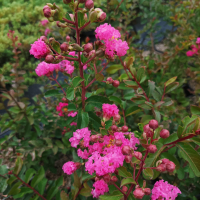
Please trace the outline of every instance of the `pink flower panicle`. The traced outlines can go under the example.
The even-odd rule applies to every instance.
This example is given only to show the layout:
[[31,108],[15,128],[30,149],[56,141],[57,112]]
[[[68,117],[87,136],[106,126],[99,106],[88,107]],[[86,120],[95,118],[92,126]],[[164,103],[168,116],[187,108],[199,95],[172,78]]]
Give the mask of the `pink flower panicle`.
[[199,53],[198,53],[200,50],[200,38],[197,38],[196,44],[198,45],[191,45],[191,48],[192,50],[187,51],[186,54],[188,57],[191,57],[195,55],[199,55]]
[[119,113],[119,110],[115,104],[110,105],[112,104],[103,104],[102,108],[103,110],[103,114],[104,118],[109,119],[112,117],[113,117]]
[[119,56],[124,56],[129,48],[127,42],[117,38],[121,38],[121,36],[120,32],[113,27],[109,24],[105,23],[106,24],[100,25],[100,26],[96,28],[95,32],[96,34],[96,38],[104,41],[106,49],[105,51],[106,55],[110,56],[112,59],[116,53]]
[[71,117],[75,117],[76,116],[78,112],[76,112],[70,111],[68,115],[68,117],[71,116]]
[[75,122],[73,122],[69,125],[72,126],[77,126],[77,123]]
[[44,75],[49,76],[54,70],[58,69],[59,71],[60,66],[59,68],[59,64],[49,64],[43,61],[44,62],[39,63],[36,69],[35,70],[36,74],[39,76],[46,76]]
[[65,173],[69,175],[73,174],[77,169],[77,166],[75,162],[70,161],[66,163],[65,163],[62,168],[64,172]]
[[75,68],[74,67],[71,63],[71,62],[67,60],[64,60],[59,63],[59,64],[61,68],[62,69],[64,69],[62,70],[67,72],[65,73],[72,74]]
[[64,103],[60,102],[58,106],[57,105],[56,109],[59,113],[59,116],[64,116],[63,111],[62,112],[63,107],[69,106],[68,105],[68,103]]
[[181,193],[182,192],[178,189],[179,188],[170,184],[166,181],[165,183],[164,180],[161,180],[156,182],[153,189],[152,190],[152,194],[151,198],[152,200],[156,200],[162,198],[164,200],[165,197],[165,200],[175,200],[179,193],[180,195]]
[[31,55],[35,55],[33,56],[38,59],[45,57],[46,57],[46,55],[50,53],[50,49],[48,47],[45,43],[45,42],[40,39],[39,39],[36,41],[32,44],[31,43],[31,48],[29,52],[30,52]]
[[73,133],[73,137],[68,140],[71,142],[71,146],[77,148],[77,147],[79,144],[82,138],[84,142],[84,146],[87,147],[89,146],[90,137],[91,133],[91,131],[89,131],[87,127],[85,128],[84,128],[76,130],[77,131]]
[[99,196],[104,194],[104,193],[109,191],[108,185],[106,184],[104,180],[100,180],[96,181],[93,185],[93,187],[96,189],[92,189],[91,193],[93,196],[93,198],[98,198]]
[[196,43],[196,44],[200,44],[200,37],[198,37]]

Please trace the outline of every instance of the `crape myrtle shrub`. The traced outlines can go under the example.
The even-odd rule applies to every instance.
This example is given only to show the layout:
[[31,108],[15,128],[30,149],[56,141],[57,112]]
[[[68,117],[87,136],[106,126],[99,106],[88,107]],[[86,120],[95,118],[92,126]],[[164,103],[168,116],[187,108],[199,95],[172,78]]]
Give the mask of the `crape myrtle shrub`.
[[[189,114],[184,110],[177,97],[176,91],[180,90],[178,79],[182,80],[183,73],[178,75],[168,72],[169,68],[163,60],[158,64],[159,59],[165,59],[166,54],[159,57],[152,46],[152,52],[148,58],[141,57],[141,52],[131,46],[133,37],[127,34],[122,22],[122,28],[109,25],[103,22],[110,10],[93,8],[93,1],[72,2],[64,1],[71,10],[67,15],[55,4],[47,4],[42,10],[49,21],[57,21],[57,26],[71,28],[75,33],[75,40],[67,36],[65,42],[52,38],[40,37],[31,45],[30,54],[41,61],[35,69],[37,75],[42,78],[46,77],[55,84],[46,86],[45,99],[40,95],[34,99],[36,105],[31,106],[21,101],[18,89],[8,90],[4,87],[2,97],[9,100],[10,107],[4,119],[7,123],[1,124],[14,130],[11,135],[1,140],[2,158],[17,157],[15,167],[12,171],[8,171],[5,165],[1,165],[1,191],[17,199],[92,199],[97,198],[106,199],[195,199],[199,189],[198,179],[200,175],[199,134],[199,106],[189,106]],[[62,164],[64,173],[71,176],[72,187],[69,192],[63,185],[63,175],[54,181],[48,179],[45,171],[50,170],[56,172],[54,163],[58,158],[73,149],[73,160]],[[186,46],[179,47],[176,56],[183,54],[185,60],[192,59],[198,63],[199,39],[196,34]],[[80,44],[80,33],[91,24],[96,24],[95,34],[97,41],[91,45],[86,38],[85,45]],[[122,1],[118,9],[124,10],[128,13],[127,5]],[[66,76],[65,82],[58,82],[60,72]],[[176,50],[173,39],[169,52]],[[1,85],[5,85],[6,81],[1,75]],[[189,4],[181,5],[182,10],[188,8]],[[186,32],[183,38],[188,39],[189,37]],[[193,5],[198,12],[198,4]],[[179,34],[184,33],[180,27]],[[150,34],[152,43],[154,38]],[[191,44],[191,51],[187,50]],[[167,59],[174,58],[170,55]],[[174,68],[179,70],[179,66]],[[112,21],[109,16],[108,20]]]

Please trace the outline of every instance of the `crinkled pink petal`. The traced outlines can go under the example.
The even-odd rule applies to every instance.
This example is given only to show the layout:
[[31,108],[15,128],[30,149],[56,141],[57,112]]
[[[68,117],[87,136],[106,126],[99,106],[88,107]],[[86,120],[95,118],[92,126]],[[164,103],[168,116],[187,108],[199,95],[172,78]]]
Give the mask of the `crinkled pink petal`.
[[70,161],[66,163],[65,163],[62,168],[64,172],[65,173],[69,175],[73,174],[77,169],[77,167],[75,163],[71,161]]
[[98,198],[99,196],[104,194],[104,193],[109,191],[109,189],[107,183],[106,184],[104,180],[99,180],[97,181],[93,184],[93,187],[96,189],[92,189],[91,193],[93,196],[93,198]]

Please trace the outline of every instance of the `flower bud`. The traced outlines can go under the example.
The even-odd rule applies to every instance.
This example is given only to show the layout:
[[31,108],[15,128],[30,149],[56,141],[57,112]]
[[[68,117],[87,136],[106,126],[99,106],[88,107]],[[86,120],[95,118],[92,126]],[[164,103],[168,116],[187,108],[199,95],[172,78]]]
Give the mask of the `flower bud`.
[[123,155],[130,155],[131,151],[130,147],[126,145],[124,147],[123,145],[122,151]]
[[163,160],[162,158],[162,164],[166,164],[170,162],[169,159],[164,158]]
[[169,172],[173,172],[175,170],[176,166],[172,161],[169,161],[166,165],[166,170]]
[[145,195],[150,195],[151,193],[151,189],[149,188],[144,188],[144,191]]
[[99,142],[102,143],[104,142],[104,139],[103,138],[99,138]]
[[128,187],[127,186],[123,186],[122,189],[122,190],[125,194],[128,190]]
[[165,172],[166,170],[166,165],[164,164],[160,164],[160,165],[156,167],[156,170],[160,172]]
[[72,0],[63,0],[64,5],[65,4],[67,4],[71,3]]
[[137,151],[135,151],[134,154],[135,157],[141,159],[142,159],[142,153]]
[[48,43],[48,40],[46,36],[41,36],[40,39],[41,40],[45,42],[46,43]]
[[85,39],[85,41],[87,44],[90,40],[91,39],[87,36]]
[[117,176],[119,173],[117,169],[116,168],[114,172]]
[[85,8],[90,9],[94,7],[94,2],[91,0],[86,0],[85,4]]
[[54,59],[55,58],[51,55],[47,55],[45,58],[45,62],[48,63],[53,63]]
[[114,116],[114,120],[117,121],[119,121],[121,118],[122,117],[118,114]]
[[97,18],[99,22],[103,22],[106,18],[106,13],[104,12],[100,12],[97,14]]
[[104,181],[107,183],[111,180],[111,176],[109,174],[105,174],[103,177]]
[[121,146],[122,144],[122,140],[120,139],[116,139],[115,142],[116,147],[117,146]]
[[46,5],[46,6],[43,7],[43,12],[45,17],[47,18],[51,17],[51,8],[50,7]]
[[96,11],[92,11],[91,13],[90,11],[89,17],[89,21],[93,22],[97,21],[97,12]]
[[62,102],[68,103],[68,98],[67,100],[64,96],[62,99]]
[[126,163],[130,163],[132,158],[130,155],[126,155],[125,157],[125,161]]
[[70,36],[68,34],[66,37],[66,41],[69,42],[70,42]]
[[119,86],[120,82],[118,80],[114,80],[112,84],[113,86],[117,88]]
[[65,28],[67,27],[67,25],[63,23],[62,23],[59,21],[56,22],[56,23],[58,27]]
[[154,133],[152,130],[150,130],[146,132],[146,137],[152,137]]
[[61,51],[66,51],[64,52],[68,51],[68,44],[65,42],[61,44],[60,47]]
[[160,136],[160,137],[165,139],[169,137],[170,134],[168,130],[167,129],[163,129],[162,131],[161,129]]
[[94,57],[96,53],[95,50],[93,50],[89,52],[89,58],[90,58]]
[[146,124],[143,128],[144,132],[146,133],[151,130],[149,126],[149,124]]
[[96,56],[99,57],[103,57],[105,54],[104,50],[100,48],[100,50],[99,48],[96,52]]
[[158,121],[156,120],[150,120],[149,125],[149,127],[153,129],[154,131],[157,127],[158,129]]
[[128,126],[124,126],[126,125],[122,126],[122,132],[127,132],[128,130]]
[[92,143],[93,141],[94,143],[98,141],[98,136],[96,135],[91,135],[90,139]]
[[110,83],[108,84],[112,84],[113,81],[112,77],[108,77],[106,81]]
[[116,176],[112,176],[111,179],[111,181],[116,182],[118,181],[118,178]]
[[75,163],[77,169],[79,169],[80,168],[82,164],[78,162]]
[[147,149],[149,152],[150,153],[154,153],[158,150],[157,149],[156,145],[154,145],[150,144],[147,148]]
[[134,197],[138,199],[142,199],[145,194],[141,188],[136,188],[133,193]]
[[98,181],[99,181],[99,177],[96,176],[95,178],[95,182]]
[[145,132],[144,131],[142,135],[144,139],[147,139],[147,137]]
[[88,43],[86,44],[85,44],[83,48],[84,48],[84,51],[88,53],[93,50],[93,46],[92,43]]

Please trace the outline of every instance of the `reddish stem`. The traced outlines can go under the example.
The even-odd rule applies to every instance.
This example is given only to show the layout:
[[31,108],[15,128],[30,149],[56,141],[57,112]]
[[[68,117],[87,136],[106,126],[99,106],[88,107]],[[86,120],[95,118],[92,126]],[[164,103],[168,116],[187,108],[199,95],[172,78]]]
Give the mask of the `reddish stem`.
[[92,57],[84,63],[81,65],[83,66],[90,62],[91,61],[97,56],[95,55]]
[[164,90],[161,100],[162,101],[163,101],[165,94],[166,87],[165,85]]
[[81,27],[79,28],[79,32],[84,29],[84,28],[90,24],[90,21],[88,22]]
[[54,76],[52,74],[52,77],[59,87],[60,87],[66,97],[66,93],[62,87]]
[[44,198],[41,194],[28,184],[21,179],[15,174],[12,173],[16,178],[29,188],[33,190],[35,194],[36,194],[42,198],[44,200],[48,200]]
[[76,23],[65,18],[63,18],[64,21],[70,24],[76,25],[74,24]]
[[123,195],[127,195],[114,183],[113,184]]
[[80,188],[79,189],[79,190],[74,198],[74,200],[76,200],[76,199],[81,191],[82,187],[83,189],[83,183]]

